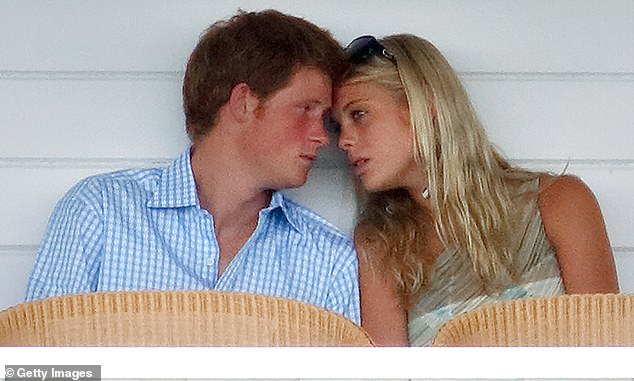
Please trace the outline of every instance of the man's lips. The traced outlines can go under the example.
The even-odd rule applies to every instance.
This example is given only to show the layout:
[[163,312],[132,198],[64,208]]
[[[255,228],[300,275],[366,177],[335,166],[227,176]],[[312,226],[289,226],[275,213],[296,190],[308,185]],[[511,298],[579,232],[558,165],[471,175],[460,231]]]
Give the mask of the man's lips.
[[316,160],[317,156],[316,154],[302,154],[299,156],[303,159],[308,161],[312,163],[312,162]]

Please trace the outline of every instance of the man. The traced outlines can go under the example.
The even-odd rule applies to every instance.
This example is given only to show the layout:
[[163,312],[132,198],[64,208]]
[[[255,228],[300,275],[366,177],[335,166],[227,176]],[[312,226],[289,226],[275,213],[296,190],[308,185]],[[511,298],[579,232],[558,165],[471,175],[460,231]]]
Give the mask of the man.
[[303,185],[319,148],[329,142],[321,119],[331,106],[331,81],[339,75],[343,60],[341,48],[329,33],[301,19],[270,10],[256,13],[240,13],[230,19],[213,24],[201,38],[189,59],[183,85],[184,108],[191,147],[165,169],[127,170],[85,179],[68,192],[55,209],[40,248],[27,290],[27,300],[78,292],[147,289],[210,289],[252,292],[296,299],[335,311],[359,323],[359,304],[356,256],[349,240],[333,226],[314,213],[288,199],[277,191]]

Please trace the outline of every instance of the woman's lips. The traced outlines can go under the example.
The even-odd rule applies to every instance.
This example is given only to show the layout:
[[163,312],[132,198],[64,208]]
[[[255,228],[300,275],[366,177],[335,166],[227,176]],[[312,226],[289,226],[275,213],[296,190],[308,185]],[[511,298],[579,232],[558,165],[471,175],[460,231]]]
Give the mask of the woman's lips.
[[360,177],[367,171],[367,168],[369,160],[370,159],[364,158],[360,159],[358,159],[352,162],[353,169],[355,174],[356,175]]

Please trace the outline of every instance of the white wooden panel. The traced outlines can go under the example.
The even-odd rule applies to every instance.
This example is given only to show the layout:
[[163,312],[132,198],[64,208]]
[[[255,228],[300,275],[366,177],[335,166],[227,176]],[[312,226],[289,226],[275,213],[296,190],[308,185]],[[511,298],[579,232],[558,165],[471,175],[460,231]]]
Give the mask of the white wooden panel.
[[464,82],[467,87],[473,102],[492,141],[509,157],[525,159],[634,159],[634,81],[602,80],[550,80],[546,77],[533,80],[519,80],[501,77],[467,77]]
[[30,252],[16,252],[13,250],[4,250],[0,249],[0,310],[21,303],[24,299],[26,289],[28,281],[33,265],[35,257],[35,249]]
[[115,80],[0,80],[0,130],[2,134],[0,141],[0,156],[14,158],[18,157],[37,158],[55,157],[60,158],[161,158],[174,157],[187,146],[180,90],[180,80]]
[[41,241],[48,218],[57,202],[70,188],[81,179],[93,174],[112,170],[89,168],[84,169],[68,168],[0,168],[0,176],[3,180],[3,185],[0,189],[0,200],[9,200],[0,202],[0,221],[4,221],[0,230],[0,245],[37,245]]
[[[596,195],[602,210],[611,242],[613,246],[624,247],[634,247],[634,230],[632,226],[634,219],[634,204],[631,199],[634,194],[634,171],[630,168],[613,168],[608,171],[595,168],[576,168],[572,165],[569,172],[577,175],[586,182]],[[631,276],[634,282],[634,271]]]
[[[0,157],[21,158],[167,158],[175,156],[187,145],[180,91],[180,79],[136,79],[128,80],[104,77],[107,79],[48,80],[44,79],[0,81],[0,102],[3,106],[0,116],[0,127],[4,136],[0,141]],[[632,147],[634,140],[634,106],[634,81],[556,81],[541,79],[532,81],[510,80],[494,76],[485,78],[468,76],[465,81],[486,128],[494,142],[508,155],[515,158],[582,159],[634,159]]]
[[617,273],[619,281],[620,291],[623,293],[634,293],[634,250],[625,251],[624,249],[620,251],[615,251],[614,256],[617,269]]
[[370,33],[380,35],[401,32],[415,33],[435,41],[460,71],[509,72],[634,72],[634,35],[631,22],[634,17],[634,3],[628,0],[613,0],[599,4],[594,0],[527,1],[487,0],[472,1],[452,0],[403,0],[386,2],[382,0],[315,1],[261,0],[235,0],[213,1],[192,0],[166,1],[141,0],[137,1],[61,0],[53,2],[24,0],[0,2],[0,45],[7,54],[0,55],[0,70],[73,71],[79,70],[132,71],[181,71],[184,63],[202,30],[214,21],[232,15],[239,8],[250,10],[273,8],[303,17],[331,30],[343,44],[361,34]]

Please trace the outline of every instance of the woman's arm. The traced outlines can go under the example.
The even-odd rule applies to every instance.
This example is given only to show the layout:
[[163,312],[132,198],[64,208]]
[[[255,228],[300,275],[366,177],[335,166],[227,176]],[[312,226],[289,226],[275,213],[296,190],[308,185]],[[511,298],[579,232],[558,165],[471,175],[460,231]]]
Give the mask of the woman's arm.
[[[408,346],[407,315],[406,311],[401,305],[394,281],[387,277],[385,273],[373,270],[365,258],[359,258],[359,277],[361,312],[361,325],[367,332],[376,346]],[[354,242],[360,242],[356,238]]]
[[578,177],[568,176],[555,177],[543,176],[540,180],[540,192],[539,207],[546,235],[557,256],[566,292],[570,294],[589,293],[618,293],[619,289],[614,261],[604,221],[598,204],[591,190]]

